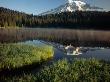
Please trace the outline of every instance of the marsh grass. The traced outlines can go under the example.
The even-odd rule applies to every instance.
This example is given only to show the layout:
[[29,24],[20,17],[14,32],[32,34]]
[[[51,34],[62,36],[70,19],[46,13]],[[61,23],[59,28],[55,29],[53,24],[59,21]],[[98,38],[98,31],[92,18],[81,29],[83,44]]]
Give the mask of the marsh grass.
[[66,59],[59,61],[53,65],[49,67],[48,67],[43,70],[38,74],[37,75],[37,81],[44,82],[110,82],[110,64],[106,63],[103,62],[95,59],[77,59],[73,61],[71,62],[73,63],[69,63]]
[[54,49],[50,46],[42,46],[42,47],[30,45],[22,44],[8,43],[10,44],[0,44],[0,71],[2,71],[4,69],[9,69],[9,70],[14,68],[18,68],[23,66],[26,65],[30,65],[34,63],[41,63],[43,61],[47,60],[47,59],[52,57],[54,53],[53,50]]
[[60,60],[52,65],[50,66],[48,66],[43,69],[38,73],[34,74],[23,74],[23,76],[17,76],[10,78],[2,78],[3,81],[10,82],[110,82],[110,64],[103,61],[101,61],[94,59],[76,59],[71,62],[71,63],[66,59],[62,60]]

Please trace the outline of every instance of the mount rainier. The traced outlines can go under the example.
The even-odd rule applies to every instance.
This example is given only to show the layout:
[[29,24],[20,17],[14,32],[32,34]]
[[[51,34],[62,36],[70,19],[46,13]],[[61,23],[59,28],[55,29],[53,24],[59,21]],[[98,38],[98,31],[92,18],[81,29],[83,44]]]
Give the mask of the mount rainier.
[[51,10],[40,14],[40,15],[53,14],[65,12],[69,12],[80,11],[105,11],[103,10],[105,9],[94,6],[91,6],[91,5],[80,0],[68,0],[64,5],[60,5],[59,7],[52,9]]

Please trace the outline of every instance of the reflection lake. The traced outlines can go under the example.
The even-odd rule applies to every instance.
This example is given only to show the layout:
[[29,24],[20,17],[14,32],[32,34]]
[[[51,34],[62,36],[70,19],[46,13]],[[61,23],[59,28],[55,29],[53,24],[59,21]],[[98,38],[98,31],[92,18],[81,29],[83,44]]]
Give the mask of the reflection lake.
[[80,50],[81,54],[77,55],[71,55],[71,53],[67,50],[65,50],[65,47],[67,46],[57,43],[53,42],[49,42],[41,40],[27,40],[29,41],[20,42],[18,43],[28,44],[29,45],[40,46],[49,45],[53,46],[54,52],[54,58],[53,56],[52,61],[57,61],[57,60],[66,58],[70,60],[72,58],[94,58],[102,60],[110,61],[110,48],[108,47],[80,47]]

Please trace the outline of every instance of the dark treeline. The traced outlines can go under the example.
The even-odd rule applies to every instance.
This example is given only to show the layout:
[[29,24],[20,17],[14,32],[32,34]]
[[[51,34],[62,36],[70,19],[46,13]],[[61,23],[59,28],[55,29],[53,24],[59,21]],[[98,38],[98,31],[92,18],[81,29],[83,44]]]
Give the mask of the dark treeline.
[[6,8],[0,7],[0,27],[60,27],[67,28],[65,27],[72,28],[78,28],[82,29],[86,28],[97,29],[110,29],[109,27],[110,25],[110,12],[106,12],[90,11],[84,11],[86,12],[78,11],[74,12],[70,13],[72,12],[68,12],[57,14],[53,14],[41,16],[30,14],[25,14],[25,13],[12,10]]

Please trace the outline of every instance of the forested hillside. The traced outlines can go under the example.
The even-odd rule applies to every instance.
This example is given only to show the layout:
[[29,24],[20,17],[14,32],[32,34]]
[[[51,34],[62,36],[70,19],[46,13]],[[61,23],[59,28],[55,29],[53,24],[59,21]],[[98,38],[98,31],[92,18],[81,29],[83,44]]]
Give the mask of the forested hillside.
[[72,12],[68,12],[57,14],[53,14],[41,16],[36,15],[28,14],[21,12],[16,11],[1,7],[0,8],[0,27],[5,27],[3,28],[12,27],[39,27],[39,26],[44,27],[59,27],[68,28],[66,27],[71,28],[79,28],[84,29],[88,28],[97,29],[110,29],[109,26],[110,28],[110,12],[106,12],[90,11],[84,11],[86,12],[78,11],[74,12],[70,13]]

